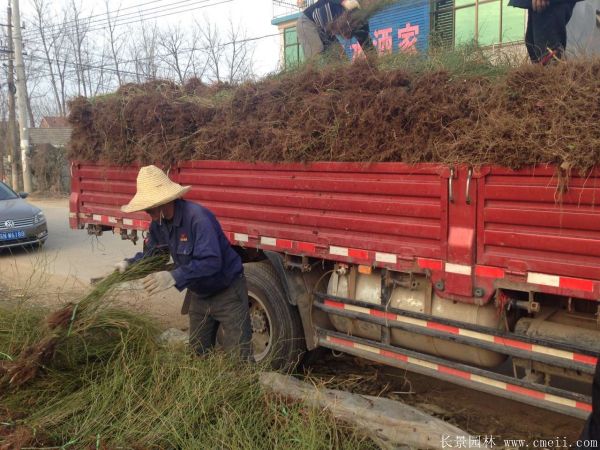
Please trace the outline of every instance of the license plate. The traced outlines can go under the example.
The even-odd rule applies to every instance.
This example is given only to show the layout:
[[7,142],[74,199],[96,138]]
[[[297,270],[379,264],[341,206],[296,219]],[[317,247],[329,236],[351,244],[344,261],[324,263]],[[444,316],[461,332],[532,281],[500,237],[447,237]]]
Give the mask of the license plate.
[[26,236],[25,231],[14,231],[10,232],[4,232],[0,233],[0,241],[14,240],[23,238]]

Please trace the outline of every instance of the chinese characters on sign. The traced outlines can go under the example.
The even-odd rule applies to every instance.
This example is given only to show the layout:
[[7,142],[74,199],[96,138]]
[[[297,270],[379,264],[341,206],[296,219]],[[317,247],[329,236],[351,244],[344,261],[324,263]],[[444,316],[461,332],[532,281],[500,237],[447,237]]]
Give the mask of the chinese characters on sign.
[[380,55],[392,53],[392,48],[393,44],[392,37],[392,27],[376,30],[373,33],[375,37],[373,41],[374,46],[377,50]]
[[416,53],[416,44],[418,39],[419,31],[419,26],[414,24],[414,26],[407,22],[406,27],[398,30],[398,34],[399,44],[400,51],[410,53]]
[[[416,45],[418,41],[420,30],[419,25],[413,25],[406,23],[405,27],[397,29],[397,40],[396,49],[394,49],[394,29],[391,27],[378,29],[373,32],[373,44],[379,55],[392,54],[394,50],[406,53],[417,53]],[[354,60],[363,56],[362,47],[357,43],[351,44],[352,58]]]

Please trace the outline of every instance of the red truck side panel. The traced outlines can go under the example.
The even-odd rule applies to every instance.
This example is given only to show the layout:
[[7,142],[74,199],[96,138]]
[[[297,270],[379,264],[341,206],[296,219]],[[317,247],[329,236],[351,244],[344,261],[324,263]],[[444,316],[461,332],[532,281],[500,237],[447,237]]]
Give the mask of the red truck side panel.
[[402,164],[345,164],[341,163],[291,164],[287,165],[210,162],[189,162],[180,167],[177,177],[178,183],[194,186],[186,198],[201,202],[217,215],[225,230],[253,235],[313,243],[320,247],[338,246],[415,257],[442,258],[446,229],[447,204],[444,192],[446,184],[439,174],[445,169],[434,166],[409,166]]
[[478,235],[477,260],[479,264],[498,266],[517,272],[535,272],[593,279],[600,279],[600,169],[583,178],[573,173],[568,181],[568,189],[565,193],[558,190],[559,182],[554,168],[515,172],[504,169],[493,168],[478,181]]
[[[430,271],[432,280],[440,294],[463,301],[489,301],[498,281],[536,286],[539,291],[596,300],[600,299],[600,168],[585,177],[570,176],[567,192],[556,193],[560,184],[553,167],[511,171],[503,168],[485,167],[474,171],[462,166],[450,168],[432,164],[409,165],[397,163],[360,164],[356,163],[269,164],[222,161],[189,161],[171,169],[170,176],[179,183],[193,186],[186,198],[200,202],[215,212],[231,241],[239,245],[408,271]],[[144,213],[124,214],[119,210],[136,192],[135,182],[139,166],[114,167],[74,162],[70,220],[73,228],[92,223],[117,228],[146,229],[149,217]]]

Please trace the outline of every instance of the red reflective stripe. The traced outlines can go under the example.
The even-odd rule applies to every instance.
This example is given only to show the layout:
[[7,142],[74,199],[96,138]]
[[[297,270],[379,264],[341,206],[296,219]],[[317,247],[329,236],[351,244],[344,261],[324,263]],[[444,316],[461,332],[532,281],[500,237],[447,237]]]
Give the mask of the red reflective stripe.
[[324,305],[340,309],[344,309],[344,304],[340,302],[338,302],[331,300],[327,299],[324,301]]
[[370,315],[372,315],[376,317],[383,318],[390,320],[397,320],[397,315],[392,313],[384,312],[376,310],[371,309],[370,311]]
[[560,277],[559,280],[559,287],[569,289],[580,290],[588,292],[594,292],[594,282],[591,280],[578,279],[574,278]]
[[292,249],[293,245],[293,242],[290,240],[280,239],[276,239],[276,246],[279,247],[283,248]]
[[594,366],[596,365],[598,360],[596,357],[585,355],[575,353],[573,356],[573,360],[575,361],[584,363],[589,365]]
[[311,252],[315,252],[316,250],[316,245],[312,243],[304,242],[298,242],[298,250],[302,251]]
[[380,355],[385,357],[402,361],[407,362],[409,358],[405,355],[399,354],[385,350],[380,350]]
[[476,276],[490,278],[505,278],[505,271],[501,268],[486,266],[476,266],[475,271]]
[[427,327],[441,331],[447,332],[453,334],[459,334],[460,330],[458,327],[449,326],[433,322],[427,322]]
[[365,250],[351,249],[352,248],[348,249],[348,256],[354,258],[366,260],[369,259],[369,252]]
[[576,402],[576,408],[584,410],[588,412],[592,412],[592,405],[590,404],[585,403],[581,402]]
[[523,342],[495,336],[494,338],[494,342],[500,344],[507,346],[526,350],[531,351],[533,350],[533,345],[528,343]]
[[429,259],[417,258],[417,262],[419,267],[421,268],[435,270],[442,270],[443,265],[441,260],[435,260]]
[[343,339],[331,336],[328,336],[329,340],[333,343],[348,347],[354,347],[354,343],[350,341]]
[[444,366],[438,365],[438,371],[442,373],[450,374],[451,375],[469,380],[471,379],[471,375],[470,373],[459,370]]
[[545,394],[542,392],[536,391],[518,386],[509,384],[507,384],[507,390],[513,392],[539,399],[545,400]]

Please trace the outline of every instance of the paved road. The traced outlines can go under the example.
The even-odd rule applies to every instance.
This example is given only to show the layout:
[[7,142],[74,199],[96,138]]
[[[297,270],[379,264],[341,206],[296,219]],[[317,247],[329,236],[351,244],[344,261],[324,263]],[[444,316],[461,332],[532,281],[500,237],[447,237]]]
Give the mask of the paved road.
[[23,249],[14,249],[0,253],[0,266],[2,274],[20,267],[27,268],[42,264],[49,274],[65,277],[75,277],[85,283],[89,283],[90,279],[105,275],[111,271],[114,264],[127,256],[131,256],[141,248],[141,243],[135,246],[129,241],[123,241],[118,237],[108,233],[100,237],[89,236],[85,230],[73,230],[69,228],[68,217],[68,199],[52,200],[33,199],[29,202],[43,209],[48,222],[49,236],[44,248],[40,252]]
[[[66,294],[80,292],[84,289],[88,288],[92,279],[104,276],[112,272],[114,264],[126,257],[132,256],[141,249],[141,242],[134,246],[131,241],[124,241],[109,232],[100,237],[89,236],[86,230],[73,230],[68,227],[68,199],[33,199],[29,201],[43,210],[48,221],[49,237],[41,250],[11,249],[0,252],[0,284],[14,289],[33,290],[39,291],[48,302],[64,300]],[[166,324],[184,329],[187,325],[187,320],[179,314],[182,295],[173,288],[161,294],[148,298],[140,288],[139,283],[131,285],[131,291],[121,296],[131,303],[142,303],[141,309],[146,310],[159,317]]]

